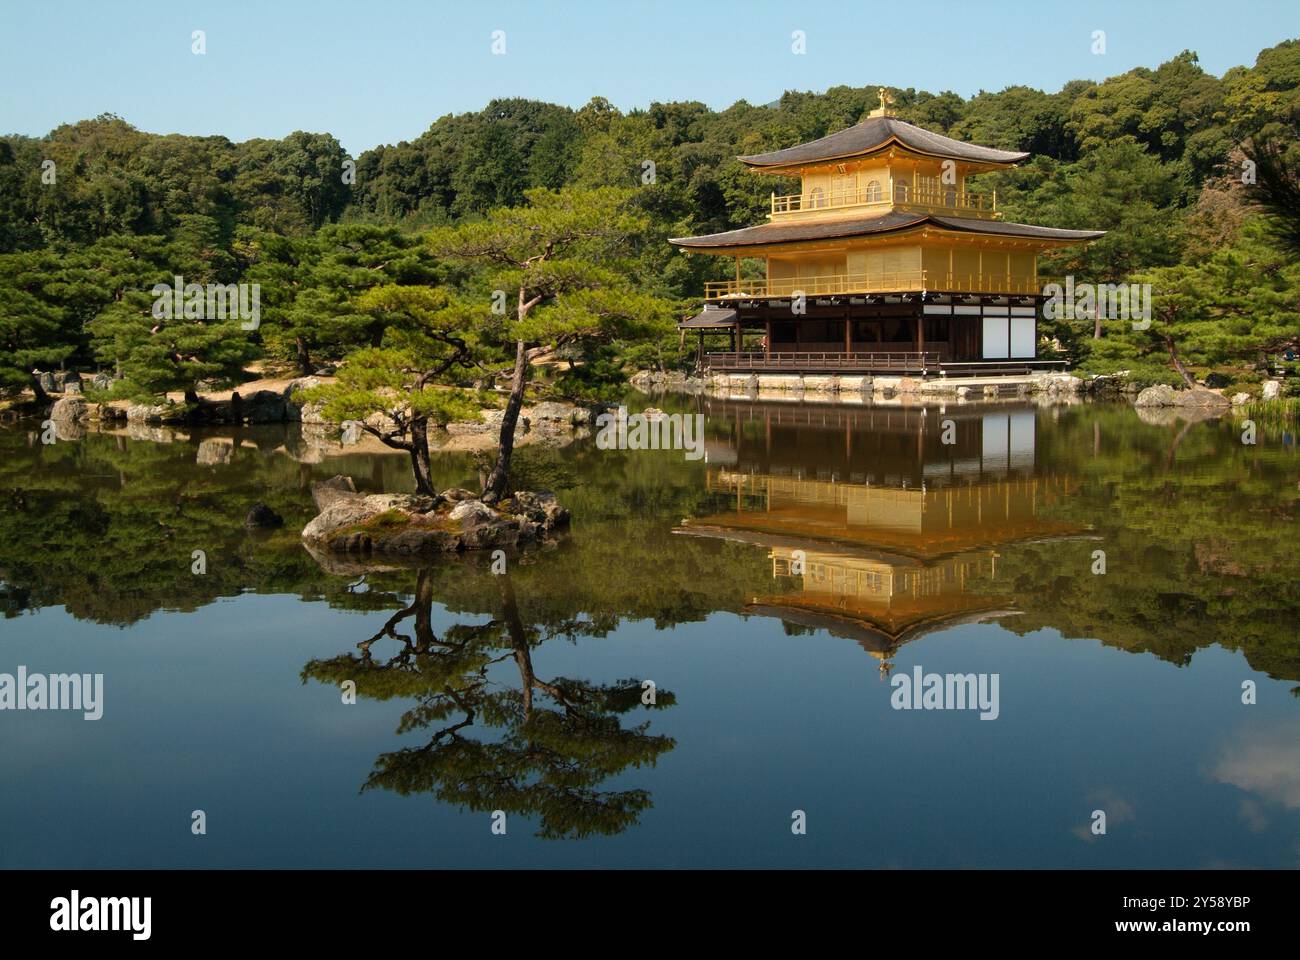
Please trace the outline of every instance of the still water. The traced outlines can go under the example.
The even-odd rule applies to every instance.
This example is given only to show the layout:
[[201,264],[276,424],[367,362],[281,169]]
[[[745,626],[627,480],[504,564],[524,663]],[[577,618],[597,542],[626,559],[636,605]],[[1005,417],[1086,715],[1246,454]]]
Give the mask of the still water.
[[[504,577],[469,559],[418,569],[362,570],[312,559],[296,535],[313,513],[309,483],[341,472],[371,492],[409,487],[404,458],[320,450],[291,427],[189,434],[91,432],[42,446],[36,424],[0,426],[0,672],[104,674],[103,719],[56,711],[0,711],[0,867],[834,866],[839,867],[1295,867],[1300,860],[1300,563],[1295,552],[1300,471],[1294,438],[1276,429],[1245,446],[1233,422],[1143,418],[1126,405],[841,408],[664,398],[656,406],[706,414],[708,458],[689,462],[680,452],[599,450],[589,438],[561,450],[522,449],[519,486],[555,489],[576,519],[558,546],[511,559]],[[997,678],[996,719],[970,709],[894,709],[892,680],[917,671]],[[434,465],[441,486],[476,484],[469,457],[442,455]],[[261,501],[286,517],[283,531],[246,532],[243,515]],[[192,833],[193,811],[204,811],[206,834]]]

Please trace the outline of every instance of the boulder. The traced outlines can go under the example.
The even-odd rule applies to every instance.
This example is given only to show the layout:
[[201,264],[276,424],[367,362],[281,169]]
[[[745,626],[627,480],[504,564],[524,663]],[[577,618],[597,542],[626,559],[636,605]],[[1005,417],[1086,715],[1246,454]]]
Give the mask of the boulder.
[[336,367],[327,364],[315,370],[315,377],[331,377],[335,375],[336,371]]
[[440,497],[446,501],[455,502],[478,499],[478,495],[470,491],[463,488],[449,488],[440,493]]
[[41,387],[47,393],[57,392],[56,382],[53,373],[49,372],[40,372],[37,377]]
[[251,508],[246,516],[244,524],[247,528],[271,529],[282,526],[284,522],[283,518],[271,508],[264,504],[256,504]]
[[343,445],[354,445],[360,442],[364,433],[361,422],[353,420],[343,421],[340,429],[339,442]]
[[1172,387],[1164,384],[1160,384],[1143,389],[1138,395],[1133,404],[1138,407],[1158,407],[1173,406],[1175,393]]
[[477,499],[468,499],[457,502],[448,515],[451,520],[459,522],[465,530],[497,519],[497,514],[493,509]]
[[56,401],[51,408],[50,419],[56,422],[73,423],[89,419],[89,410],[86,402],[81,396],[69,396]]
[[1181,408],[1190,407],[1206,408],[1225,407],[1230,406],[1230,401],[1222,395],[1212,391],[1203,389],[1193,389],[1184,391],[1179,391],[1174,394],[1174,405]]
[[337,498],[304,528],[302,535],[305,540],[320,541],[327,540],[341,529],[364,522],[382,513],[407,508],[406,512],[414,512],[412,501],[417,498],[400,494],[374,494],[362,496]]
[[1261,398],[1266,401],[1275,399],[1280,396],[1281,388],[1280,382],[1273,380],[1263,382]]
[[1251,396],[1244,392],[1238,392],[1233,396],[1231,401],[1234,406],[1242,406],[1251,403]]
[[335,502],[341,499],[347,499],[359,497],[354,481],[349,476],[337,475],[326,480],[314,481],[311,485],[311,495],[318,511],[322,511]]
[[322,412],[324,404],[318,400],[300,405],[289,405],[287,411],[305,425],[319,426],[328,423]]
[[959,386],[956,391],[956,395],[959,400],[964,400],[968,399],[971,393],[971,389],[967,386]]
[[[285,406],[284,408],[285,418],[290,421],[304,421],[304,409],[307,405],[300,395],[304,391],[320,385],[320,380],[316,377],[302,377],[292,380],[285,388],[282,394]],[[316,404],[317,412],[320,405]]]
[[392,433],[398,430],[396,422],[389,416],[383,413],[376,413],[372,414],[365,418],[364,422],[368,425],[382,433]]
[[528,492],[516,492],[504,506],[513,512],[531,521],[541,523],[549,528],[562,526],[568,523],[570,516],[568,510],[559,504],[555,495],[548,491]]
[[161,423],[171,416],[173,412],[168,405],[157,405],[133,404],[128,407],[126,418],[129,423],[141,423],[156,424]]
[[287,418],[287,404],[283,393],[270,390],[258,390],[246,397],[241,397],[238,407],[240,421],[250,424],[263,424],[284,422]]
[[570,404],[551,401],[546,401],[532,407],[527,412],[531,421],[556,421],[566,423],[573,423],[576,407]]

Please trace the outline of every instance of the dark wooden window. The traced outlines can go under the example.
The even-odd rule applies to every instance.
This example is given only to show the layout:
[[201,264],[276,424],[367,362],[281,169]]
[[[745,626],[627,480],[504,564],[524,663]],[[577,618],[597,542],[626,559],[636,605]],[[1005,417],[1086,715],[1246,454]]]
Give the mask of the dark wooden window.
[[772,327],[772,343],[785,343],[792,344],[796,342],[796,330],[794,322],[787,321],[783,322],[773,322]]
[[940,316],[925,317],[925,326],[924,335],[927,343],[945,343],[949,341],[949,318]]

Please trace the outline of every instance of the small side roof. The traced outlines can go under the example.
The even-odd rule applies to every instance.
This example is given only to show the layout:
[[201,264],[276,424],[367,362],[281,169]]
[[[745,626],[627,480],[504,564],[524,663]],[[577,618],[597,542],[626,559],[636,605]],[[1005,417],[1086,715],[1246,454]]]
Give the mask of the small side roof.
[[776,168],[843,160],[874,153],[892,142],[917,153],[933,157],[978,163],[1013,164],[1028,158],[1030,153],[1001,150],[956,140],[922,128],[892,116],[870,117],[846,129],[819,139],[772,152],[738,157],[741,161],[752,168]]
[[679,330],[694,329],[702,330],[707,329],[730,328],[738,317],[735,309],[706,306],[702,313],[677,324]]

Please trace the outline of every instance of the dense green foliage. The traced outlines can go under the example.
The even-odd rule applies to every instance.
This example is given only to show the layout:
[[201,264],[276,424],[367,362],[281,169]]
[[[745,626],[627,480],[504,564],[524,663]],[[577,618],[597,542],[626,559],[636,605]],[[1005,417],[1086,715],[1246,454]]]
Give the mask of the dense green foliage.
[[[719,231],[763,221],[770,191],[789,192],[790,181],[750,174],[735,157],[813,139],[860,121],[876,103],[875,83],[814,93],[789,92],[773,105],[736,104],[717,112],[699,103],[662,103],[624,113],[598,97],[578,110],[521,99],[497,99],[477,113],[442,117],[415,141],[377,147],[351,160],[331,135],[297,132],[277,142],[148,134],[110,115],[59,127],[44,138],[0,137],[0,388],[20,386],[35,365],[117,368],[138,392],[156,393],[219,377],[254,354],[304,369],[382,344],[383,326],[356,306],[361,293],[381,284],[444,286],[462,296],[480,297],[501,280],[483,265],[429,246],[424,230],[476,229],[504,208],[536,207],[547,190],[629,190],[641,225],[606,269],[623,271],[637,293],[684,309],[728,267],[713,257],[677,255],[665,240],[671,236]],[[1018,86],[965,99],[950,92],[893,91],[900,116],[953,137],[1036,154],[1024,167],[984,176],[1011,220],[1110,230],[1102,241],[1045,258],[1041,272],[1111,282],[1182,265],[1200,271],[1206,252],[1227,249],[1247,273],[1271,270],[1258,233],[1243,234],[1242,225],[1259,215],[1241,181],[1244,148],[1271,142],[1296,170],[1296,118],[1300,111],[1300,40],[1261,51],[1254,65],[1211,76],[1188,51],[1154,69],[1136,68],[1102,83],[1075,80],[1054,94]],[[154,329],[146,310],[149,288],[178,274],[196,283],[259,283],[266,322],[245,337],[249,348],[193,343],[195,330]],[[1251,329],[1232,340],[1192,336],[1179,345],[1188,364],[1205,369],[1220,362],[1245,368],[1297,336],[1296,302],[1293,294],[1269,303],[1263,333]],[[1136,369],[1153,378],[1170,376],[1169,365],[1153,366],[1149,343],[1130,337],[1093,339],[1091,323],[1069,322],[1050,329],[1062,349],[1088,370]],[[641,330],[618,341],[621,352],[638,363],[671,364],[679,360],[672,335]],[[1222,315],[1222,263],[1192,283],[1201,295],[1192,312]],[[559,386],[583,397],[601,393],[601,373],[572,376]],[[1293,286],[1294,275],[1273,274],[1272,288]],[[1182,282],[1184,274],[1155,274],[1161,284]],[[1274,230],[1265,238],[1277,249],[1287,234]],[[509,337],[502,336],[500,361],[510,362]]]

